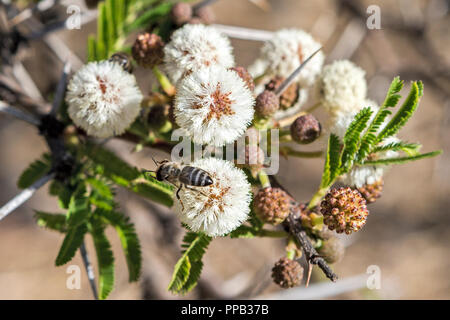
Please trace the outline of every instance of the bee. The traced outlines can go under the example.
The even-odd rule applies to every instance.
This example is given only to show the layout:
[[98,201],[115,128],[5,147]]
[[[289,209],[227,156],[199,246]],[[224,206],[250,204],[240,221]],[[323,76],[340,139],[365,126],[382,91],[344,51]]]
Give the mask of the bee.
[[134,72],[133,71],[133,66],[129,57],[126,53],[120,52],[116,52],[118,53],[115,53],[108,59],[109,61],[118,63],[124,70],[130,73]]
[[150,172],[155,172],[157,181],[168,182],[174,185],[178,188],[176,194],[178,201],[179,199],[184,211],[184,206],[180,198],[179,193],[184,186],[187,189],[199,192],[204,195],[202,192],[191,187],[204,187],[212,185],[214,181],[209,173],[204,170],[199,168],[165,160],[159,162],[153,159],[157,167],[156,171],[147,171]]

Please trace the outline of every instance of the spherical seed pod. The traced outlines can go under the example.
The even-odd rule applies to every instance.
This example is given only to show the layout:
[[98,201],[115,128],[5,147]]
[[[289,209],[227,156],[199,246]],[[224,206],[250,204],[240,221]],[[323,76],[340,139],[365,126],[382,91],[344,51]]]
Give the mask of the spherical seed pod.
[[180,2],[173,5],[171,10],[170,13],[171,18],[174,23],[179,26],[183,25],[185,23],[190,22],[188,21],[192,18],[193,12],[192,8],[189,4],[181,2]]
[[276,262],[272,270],[272,278],[274,282],[278,285],[283,288],[290,288],[300,284],[303,277],[303,269],[297,261],[286,258],[282,258],[277,262]]
[[318,121],[314,116],[310,114],[306,114],[297,118],[292,124],[290,128],[291,136],[294,141],[301,144],[307,144],[312,142],[316,140],[320,136],[321,132],[321,125]]
[[244,79],[244,81],[249,89],[253,92],[255,88],[255,84],[254,83],[253,78],[247,70],[246,68],[238,66],[239,67],[234,67],[229,69],[232,70],[236,72],[243,81]]
[[208,6],[204,6],[200,8],[196,10],[195,9],[194,16],[199,18],[204,24],[213,24],[216,19],[216,17],[212,9]]
[[382,194],[384,182],[382,178],[381,178],[372,184],[367,184],[357,189],[365,199],[367,203],[368,204],[372,203],[376,201],[376,199],[380,198]]
[[290,209],[289,196],[286,192],[279,188],[267,187],[269,188],[260,189],[256,196],[255,196],[253,204],[255,213],[263,222],[275,225],[279,224],[285,220],[290,213]]
[[[298,83],[294,82],[284,90],[279,99],[280,101],[280,108],[283,110],[289,109],[295,105],[299,99],[300,95],[300,87]],[[275,76],[270,82],[266,84],[265,88],[270,91],[274,91],[284,82],[285,78],[279,76]]]
[[330,230],[335,230],[339,233],[345,232],[346,234],[350,234],[359,230],[363,227],[366,222],[369,213],[366,205],[366,201],[358,191],[357,189],[346,188],[332,189],[325,197],[321,204],[321,212],[324,217],[324,224],[327,225]]
[[318,250],[319,255],[321,255],[325,260],[327,262],[331,264],[336,263],[342,260],[343,257],[345,252],[345,248],[341,240],[336,237],[331,237],[331,238],[324,240],[322,245]]
[[274,114],[279,108],[280,107],[278,98],[274,92],[268,90],[264,90],[261,94],[258,95],[256,99],[255,110],[256,114],[262,118],[268,118]]
[[133,57],[137,63],[139,65],[146,68],[149,68],[162,63],[164,55],[164,43],[158,35],[146,32],[138,35],[132,48],[132,53]]

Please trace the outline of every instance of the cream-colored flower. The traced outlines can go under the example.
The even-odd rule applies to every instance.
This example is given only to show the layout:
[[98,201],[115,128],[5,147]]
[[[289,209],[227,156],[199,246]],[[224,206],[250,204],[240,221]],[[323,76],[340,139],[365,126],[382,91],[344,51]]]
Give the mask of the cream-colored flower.
[[214,181],[212,185],[205,187],[196,187],[182,188],[179,193],[180,201],[175,196],[174,210],[182,222],[188,225],[190,229],[196,232],[203,232],[208,235],[213,237],[225,235],[234,230],[247,220],[250,209],[251,196],[250,191],[250,185],[243,171],[235,167],[231,162],[220,159],[212,158],[198,159],[189,165],[205,170]]

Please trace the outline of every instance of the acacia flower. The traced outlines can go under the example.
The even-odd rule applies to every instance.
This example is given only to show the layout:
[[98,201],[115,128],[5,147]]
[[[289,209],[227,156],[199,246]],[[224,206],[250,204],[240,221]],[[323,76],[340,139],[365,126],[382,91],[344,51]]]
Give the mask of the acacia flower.
[[181,79],[186,76],[201,69],[216,65],[226,68],[230,68],[234,66],[234,59],[229,39],[212,27],[201,25],[188,24],[173,33],[171,40],[164,48],[164,67],[170,79],[173,83],[177,83]]
[[242,135],[253,118],[254,111],[253,107],[254,103],[254,99],[252,94],[245,83],[236,72],[218,67],[212,67],[194,72],[181,81],[177,88],[177,93],[174,106],[174,114],[176,119],[176,123],[192,138],[195,143],[202,144],[213,144],[216,146],[221,146],[234,141]]
[[212,185],[205,187],[183,187],[179,193],[181,201],[175,199],[174,209],[181,221],[189,226],[190,229],[196,232],[203,232],[210,236],[220,236],[225,235],[237,228],[247,219],[250,209],[249,205],[251,200],[250,190],[250,186],[243,171],[235,167],[231,162],[215,158],[207,158],[194,161],[191,165],[202,169],[206,171],[214,181]]
[[[261,51],[261,59],[265,61],[267,65],[266,73],[287,78],[301,63],[322,46],[308,33],[299,29],[283,29],[275,33],[274,37],[266,42]],[[298,77],[298,81],[301,87],[306,87],[312,85],[320,72],[324,61],[324,54],[320,51],[304,68]]]
[[346,60],[338,60],[324,67],[322,72],[319,77],[317,83],[317,89],[318,99],[332,117],[340,116],[342,114],[356,112],[362,109],[362,104],[366,98],[367,88],[365,77],[365,71],[360,68],[350,61]]
[[86,131],[88,135],[100,138],[105,138],[123,133],[129,127],[139,114],[140,110],[140,105],[143,97],[137,85],[135,77],[123,69],[118,63],[109,61],[102,61],[100,62],[92,62],[82,67],[73,77],[69,83],[66,95],[66,101],[68,105],[68,112],[70,117],[76,125],[80,127]]

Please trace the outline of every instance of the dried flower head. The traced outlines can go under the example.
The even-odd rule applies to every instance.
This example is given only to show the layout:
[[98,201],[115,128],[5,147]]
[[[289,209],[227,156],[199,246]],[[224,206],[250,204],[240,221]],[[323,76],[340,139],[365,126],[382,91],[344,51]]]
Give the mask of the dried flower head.
[[176,83],[182,78],[194,72],[213,66],[221,66],[225,68],[230,68],[234,66],[234,58],[232,54],[232,48],[230,44],[229,39],[212,27],[201,25],[197,25],[187,24],[173,33],[171,40],[164,48],[164,57],[165,69],[169,77],[173,83]]
[[250,144],[245,146],[244,151],[238,150],[237,165],[240,166],[246,166],[255,171],[255,172],[263,167],[264,163],[265,156],[264,155],[264,151],[258,146],[254,144]]
[[69,115],[76,125],[86,131],[88,135],[103,138],[121,134],[129,127],[139,114],[140,110],[140,105],[143,97],[137,85],[135,77],[123,69],[118,63],[107,61],[93,62],[82,67],[73,77],[69,82],[66,97]]
[[280,188],[276,188],[268,187],[259,190],[254,199],[253,205],[255,213],[263,222],[269,223],[275,225],[279,224],[286,219],[290,212],[290,198],[288,194]]
[[347,234],[357,231],[365,225],[369,213],[366,206],[366,201],[357,190],[347,187],[345,188],[333,189],[328,192],[321,204],[321,212],[324,217],[324,224],[327,225],[330,230],[335,230],[339,233],[345,232]]
[[134,58],[138,65],[149,68],[162,63],[164,55],[164,43],[161,38],[157,35],[152,33],[145,32],[138,35],[133,45],[132,50],[133,59]]
[[346,60],[338,60],[324,67],[317,81],[317,88],[318,98],[323,105],[332,117],[361,110],[367,93],[367,86],[365,78],[365,71],[360,68],[350,61]]
[[251,199],[250,186],[244,173],[241,169],[236,168],[231,162],[214,158],[207,158],[194,161],[191,165],[206,170],[215,183],[206,187],[198,187],[182,188],[179,194],[182,204],[179,200],[175,200],[174,209],[181,221],[189,226],[192,231],[199,232],[203,232],[210,236],[220,236],[225,235],[232,231],[242,224],[247,218],[250,210],[249,206]]
[[382,178],[371,184],[366,184],[361,187],[358,188],[358,190],[365,199],[368,204],[372,203],[376,201],[376,199],[380,198],[382,194],[384,182]]
[[205,24],[213,24],[216,19],[216,17],[213,11],[210,6],[204,6],[200,8],[196,10],[195,9],[194,16],[198,18]]
[[[320,43],[316,42],[310,34],[300,29],[284,29],[277,32],[272,39],[266,42],[261,51],[261,58],[267,62],[267,73],[284,77],[288,77],[304,60],[321,47]],[[320,72],[324,61],[324,54],[320,51],[304,68],[298,77],[298,81],[302,87],[306,87],[312,85]]]
[[312,142],[320,136],[321,132],[321,125],[317,119],[311,114],[307,114],[297,118],[292,124],[290,128],[291,136],[294,141],[303,144],[307,144]]
[[194,72],[183,80],[177,88],[177,93],[174,108],[174,112],[177,124],[192,138],[195,143],[202,144],[213,144],[216,146],[221,146],[234,141],[244,133],[253,118],[254,111],[253,107],[254,103],[254,99],[252,94],[242,79],[238,76],[236,72],[218,67],[212,67]]
[[[279,99],[279,102],[281,109],[285,110],[290,108],[294,106],[298,102],[300,94],[300,87],[297,82],[293,82],[281,95]],[[279,76],[275,76],[266,84],[265,89],[271,91],[275,91],[283,82],[286,78]]]
[[290,288],[300,284],[303,277],[303,269],[297,261],[286,258],[282,258],[277,262],[276,262],[272,270],[272,277],[274,282],[278,285],[283,288]]

